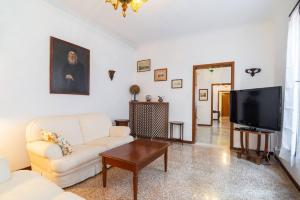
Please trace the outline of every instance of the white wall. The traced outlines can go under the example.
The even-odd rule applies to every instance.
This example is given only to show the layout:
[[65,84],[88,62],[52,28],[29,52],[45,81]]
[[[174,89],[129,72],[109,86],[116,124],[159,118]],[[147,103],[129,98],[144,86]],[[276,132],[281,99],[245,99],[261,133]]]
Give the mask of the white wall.
[[[28,158],[25,148],[25,125],[33,118],[39,116],[91,112],[104,111],[113,118],[128,118],[128,101],[130,97],[128,90],[129,86],[134,82],[135,65],[135,51],[126,44],[118,40],[74,17],[64,13],[44,2],[39,0],[2,0],[0,10],[0,105],[0,153],[9,159],[12,169],[17,169],[29,166]],[[91,53],[90,70],[90,96],[60,95],[49,95],[49,36],[54,36],[90,49]],[[108,77],[108,69],[115,69],[116,73],[113,82]]]
[[[213,72],[210,72],[209,69],[200,69],[196,71],[197,81],[195,100],[196,104],[197,112],[197,124],[206,125],[211,125],[211,92],[212,94],[211,88],[212,84],[221,83],[231,83],[231,71],[229,67],[225,67],[227,68],[215,68]],[[208,89],[208,101],[199,101],[199,89]]]
[[[235,61],[235,89],[273,86],[281,84],[281,77],[277,77],[274,69],[275,57],[273,28],[272,23],[266,22],[258,24],[251,24],[233,28],[223,29],[216,31],[182,37],[177,39],[171,38],[167,40],[154,42],[150,44],[141,45],[138,49],[138,59],[152,58],[152,68],[164,67],[168,67],[168,82],[153,82],[153,69],[151,72],[137,73],[137,82],[141,87],[141,96],[148,94],[155,96],[160,95],[165,96],[166,100],[170,102],[170,120],[180,120],[185,122],[185,140],[192,140],[192,69],[193,65],[229,61]],[[177,90],[171,89],[170,84],[170,79],[183,78],[183,89]],[[247,67],[258,67],[262,68],[262,72],[253,78],[244,72]]]

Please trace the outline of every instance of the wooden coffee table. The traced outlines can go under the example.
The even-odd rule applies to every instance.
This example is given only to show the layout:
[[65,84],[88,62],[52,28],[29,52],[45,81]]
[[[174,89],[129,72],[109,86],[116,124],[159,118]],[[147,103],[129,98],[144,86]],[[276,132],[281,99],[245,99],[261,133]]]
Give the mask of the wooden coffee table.
[[133,188],[134,200],[137,200],[138,186],[138,172],[152,162],[164,154],[164,169],[166,173],[167,171],[168,147],[170,144],[166,142],[162,142],[147,140],[136,140],[132,142],[118,147],[107,151],[100,154],[102,156],[102,160],[103,170],[102,169],[103,177],[103,187],[106,187],[107,169],[107,165],[109,165],[123,169],[133,172]]

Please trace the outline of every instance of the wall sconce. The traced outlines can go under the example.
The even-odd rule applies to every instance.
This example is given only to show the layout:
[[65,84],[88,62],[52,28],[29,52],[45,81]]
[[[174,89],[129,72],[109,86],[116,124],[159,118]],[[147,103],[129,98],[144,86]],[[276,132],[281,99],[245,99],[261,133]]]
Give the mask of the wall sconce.
[[111,80],[112,81],[114,77],[116,71],[112,70],[109,70],[108,73],[109,73],[109,77]]
[[250,69],[246,69],[245,72],[249,74],[253,77],[258,73],[262,72],[261,71],[261,68],[248,68]]

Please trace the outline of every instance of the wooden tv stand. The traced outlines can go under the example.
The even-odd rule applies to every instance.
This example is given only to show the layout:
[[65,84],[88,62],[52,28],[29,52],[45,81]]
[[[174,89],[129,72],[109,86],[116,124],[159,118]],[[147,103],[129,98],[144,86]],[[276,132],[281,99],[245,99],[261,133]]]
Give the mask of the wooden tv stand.
[[[236,128],[233,130],[241,132],[240,133],[240,138],[241,148],[242,149],[237,152],[237,156],[238,158],[242,158],[242,155],[245,155],[247,160],[251,160],[254,161],[259,165],[263,159],[267,159],[265,160],[268,161],[268,156],[269,150],[268,152],[269,146],[269,136],[274,132],[268,131],[253,130],[241,128]],[[258,135],[257,136],[257,148],[255,154],[251,154],[251,153],[249,149],[249,135],[252,134]],[[261,142],[261,136],[264,135],[265,137],[265,145],[263,153],[262,154],[260,150]],[[244,133],[245,135],[245,143],[246,143],[244,147]]]

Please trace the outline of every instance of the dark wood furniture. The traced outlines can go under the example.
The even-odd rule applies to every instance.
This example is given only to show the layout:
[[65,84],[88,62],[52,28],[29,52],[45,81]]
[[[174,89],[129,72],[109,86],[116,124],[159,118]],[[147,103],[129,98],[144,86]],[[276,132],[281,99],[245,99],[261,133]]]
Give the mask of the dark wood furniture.
[[[240,158],[243,156],[241,155],[245,155],[247,160],[253,160],[257,163],[256,164],[260,165],[262,160],[265,159],[266,159],[267,162],[269,160],[268,156],[269,150],[269,136],[274,132],[264,131],[260,131],[250,130],[239,128],[235,128],[235,130],[240,132],[240,136],[241,150],[237,152],[237,157]],[[252,134],[257,135],[257,148],[255,154],[251,154],[250,150],[249,149],[249,135]],[[265,138],[265,142],[264,151],[261,153],[260,149],[261,145],[261,137],[263,134]],[[246,144],[244,146],[244,133],[245,135],[245,142]]]
[[173,135],[173,131],[174,125],[178,125],[180,129],[179,139],[181,142],[183,146],[184,136],[184,122],[176,121],[172,121],[168,123],[170,123],[170,138],[172,142],[174,139]]
[[103,176],[103,187],[106,187],[107,177],[107,165],[111,165],[112,167],[116,167],[133,172],[133,190],[134,200],[137,200],[138,186],[138,175],[139,171],[164,154],[164,169],[166,173],[167,171],[168,150],[169,142],[162,142],[146,140],[135,140],[135,141],[107,151],[100,154],[102,158],[103,171],[102,169]]
[[131,133],[132,135],[138,137],[147,138],[168,139],[168,129],[169,107],[169,103],[165,102],[129,102],[129,114]]
[[129,126],[129,122],[131,122],[127,119],[116,119],[115,122],[116,126]]

